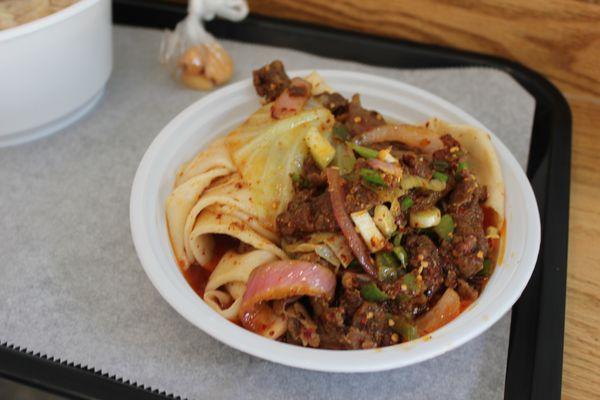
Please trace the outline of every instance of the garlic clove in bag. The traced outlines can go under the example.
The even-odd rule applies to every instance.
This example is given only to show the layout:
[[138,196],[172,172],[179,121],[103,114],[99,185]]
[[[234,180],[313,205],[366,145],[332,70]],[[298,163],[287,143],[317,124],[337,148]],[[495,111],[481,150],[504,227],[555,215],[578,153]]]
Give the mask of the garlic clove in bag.
[[166,31],[161,44],[160,59],[174,77],[189,87],[198,90],[209,90],[228,81],[233,73],[233,61],[224,48],[203,27],[202,19],[209,20],[218,15],[224,18],[236,21],[243,19],[249,11],[245,0],[189,0],[188,16],[178,23],[174,31]]

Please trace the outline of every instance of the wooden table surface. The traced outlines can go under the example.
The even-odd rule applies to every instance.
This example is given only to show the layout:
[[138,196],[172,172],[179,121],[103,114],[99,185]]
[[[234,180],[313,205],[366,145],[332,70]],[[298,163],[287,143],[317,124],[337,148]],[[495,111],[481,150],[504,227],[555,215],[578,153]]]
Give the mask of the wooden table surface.
[[449,0],[387,0],[383,1],[365,0],[250,0],[251,10],[256,13],[281,18],[293,19],[390,37],[394,37],[493,54],[516,60],[546,75],[560,88],[570,104],[573,115],[573,149],[569,240],[569,255],[563,381],[563,399],[599,399],[600,393],[600,210],[595,209],[600,206],[600,112],[600,2],[596,0],[494,0],[467,1]]

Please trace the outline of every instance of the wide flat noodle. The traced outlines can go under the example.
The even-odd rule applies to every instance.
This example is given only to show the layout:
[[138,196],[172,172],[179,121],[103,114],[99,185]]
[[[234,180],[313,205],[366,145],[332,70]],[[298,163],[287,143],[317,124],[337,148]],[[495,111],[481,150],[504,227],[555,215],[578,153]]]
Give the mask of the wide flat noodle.
[[[184,241],[185,251],[188,260],[195,260],[195,256],[194,251],[201,253],[198,249],[198,243],[193,244],[190,238],[192,230],[196,224],[198,215],[206,208],[215,205],[219,205],[219,213],[228,214],[247,223],[249,227],[267,239],[274,242],[278,240],[277,234],[263,226],[258,219],[255,208],[252,203],[250,193],[247,187],[241,180],[239,174],[235,173],[228,176],[215,184],[205,191],[190,211],[187,216],[184,229]],[[202,242],[206,243],[206,248],[212,248],[210,239],[207,238]]]
[[193,177],[175,189],[168,197],[166,201],[166,215],[168,228],[171,241],[175,256],[179,265],[186,267],[191,264],[192,260],[186,256],[185,249],[185,224],[189,213],[200,196],[215,178],[229,174],[230,170],[223,168],[216,168]]
[[214,141],[205,149],[201,151],[190,161],[182,165],[179,169],[176,176],[175,187],[177,187],[191,178],[211,169],[218,168],[225,168],[232,172],[235,171],[235,167],[233,163],[226,147],[224,138],[219,138]]
[[429,129],[441,136],[445,134],[450,134],[458,141],[467,153],[467,157],[470,170],[474,173],[477,178],[479,183],[487,187],[487,199],[484,204],[494,210],[498,215],[498,224],[497,228],[501,228],[504,220],[504,209],[505,189],[500,164],[489,134],[483,130],[472,126],[452,124],[436,119],[432,119],[427,123]]
[[267,262],[274,261],[278,259],[273,253],[263,250],[255,250],[244,254],[238,254],[234,252],[228,252],[224,255],[211,275],[207,284],[205,291],[204,299],[213,309],[226,318],[233,321],[237,320],[242,298],[246,288],[246,283],[251,272],[257,267]]
[[244,218],[225,212],[232,210],[224,209],[219,205],[213,205],[203,210],[198,217],[189,238],[191,250],[196,260],[199,264],[203,265],[207,263],[212,259],[214,252],[214,243],[211,236],[213,234],[222,234],[231,236],[257,249],[267,250],[283,260],[288,256],[277,246],[271,241],[257,233],[248,222],[248,218]]

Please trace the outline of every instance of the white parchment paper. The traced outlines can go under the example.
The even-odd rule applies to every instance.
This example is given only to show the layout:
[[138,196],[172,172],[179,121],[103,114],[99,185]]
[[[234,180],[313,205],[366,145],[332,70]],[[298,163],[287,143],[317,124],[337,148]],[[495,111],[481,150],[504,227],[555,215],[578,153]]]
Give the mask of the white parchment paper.
[[[139,384],[193,399],[370,399],[499,399],[503,397],[510,319],[507,315],[482,335],[459,348],[431,361],[387,372],[367,374],[331,374],[303,371],[266,362],[222,345],[185,321],[163,300],[147,278],[137,258],[130,235],[128,210],[130,189],[136,168],[147,146],[168,121],[203,95],[175,84],[156,60],[161,31],[135,28],[114,27],[115,65],[103,99],[92,114],[54,136],[16,147],[0,150],[0,340],[61,359],[80,363]],[[397,79],[424,88],[460,106],[497,134],[522,164],[526,165],[535,100],[508,75],[491,69],[395,70],[322,58],[295,51],[226,41],[225,45],[236,63],[235,81],[249,77],[252,70],[278,57],[289,69],[330,68],[363,71]]]

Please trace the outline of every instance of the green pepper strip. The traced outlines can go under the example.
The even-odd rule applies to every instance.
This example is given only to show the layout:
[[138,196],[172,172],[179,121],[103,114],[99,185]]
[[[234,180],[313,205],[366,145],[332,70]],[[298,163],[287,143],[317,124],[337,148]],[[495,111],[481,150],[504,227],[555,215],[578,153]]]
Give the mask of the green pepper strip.
[[387,186],[387,185],[380,173],[372,169],[366,168],[362,168],[360,171],[360,175],[366,182],[379,186]]
[[447,182],[448,180],[448,175],[444,173],[438,171],[434,171],[432,176],[433,178],[443,182]]
[[380,290],[374,282],[371,282],[362,286],[360,291],[363,298],[368,301],[378,302],[382,302],[388,299],[388,297],[386,293]]
[[398,263],[391,252],[382,251],[376,254],[376,263],[378,270],[378,281],[395,281],[398,277]]
[[455,224],[452,217],[448,214],[444,214],[441,218],[439,224],[433,228],[436,234],[443,240],[450,240],[453,232],[455,228]]
[[408,210],[409,208],[413,206],[414,202],[411,197],[405,197],[401,202],[401,209],[404,211]]
[[350,145],[355,152],[362,157],[368,159],[376,158],[378,155],[378,151],[370,148],[351,143]]

